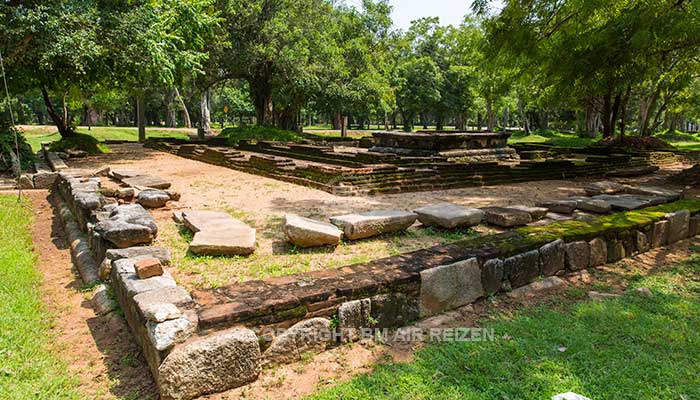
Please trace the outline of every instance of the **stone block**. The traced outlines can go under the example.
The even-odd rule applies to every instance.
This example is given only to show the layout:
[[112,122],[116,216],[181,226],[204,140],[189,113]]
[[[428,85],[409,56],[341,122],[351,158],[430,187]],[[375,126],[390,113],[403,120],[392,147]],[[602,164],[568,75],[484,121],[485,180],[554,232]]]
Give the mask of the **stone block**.
[[136,198],[136,202],[146,208],[161,208],[165,206],[170,199],[170,195],[164,191],[155,189],[150,189],[139,192]]
[[668,244],[671,244],[687,238],[688,236],[688,231],[690,216],[690,212],[687,210],[680,210],[672,213],[668,213],[664,216],[668,222]]
[[564,280],[556,276],[550,276],[538,281],[533,282],[529,284],[515,289],[507,293],[508,296],[512,298],[523,298],[531,296],[536,294],[541,291],[549,289],[560,288],[566,285]]
[[627,256],[624,245],[619,240],[615,239],[611,239],[606,242],[607,244],[607,263],[613,263],[619,261]]
[[659,221],[654,224],[652,231],[651,247],[654,248],[665,246],[668,242],[669,222],[667,221]]
[[576,241],[578,242],[566,243],[566,267],[572,271],[577,271],[588,268],[590,264],[590,248],[588,242],[582,241]]
[[601,238],[595,238],[589,242],[590,256],[590,260],[589,264],[591,267],[595,267],[603,265],[607,263],[608,256],[607,253],[607,245],[605,241]]
[[332,224],[294,215],[286,215],[283,229],[286,236],[290,243],[302,247],[309,247],[331,245],[338,245],[342,236],[342,232],[336,226]]
[[482,269],[482,285],[487,294],[497,293],[501,288],[504,277],[504,262],[500,259],[491,259],[484,262]]
[[636,250],[640,253],[646,252],[649,251],[650,247],[650,243],[648,237],[644,232],[638,231],[636,234]]
[[153,277],[162,275],[164,271],[163,270],[160,260],[157,258],[146,258],[136,261],[134,264],[136,273],[139,279],[145,279]]
[[333,343],[333,335],[331,331],[331,323],[328,319],[322,318],[312,318],[295,324],[273,340],[270,346],[262,355],[264,364],[279,364],[296,362],[302,360],[303,356],[308,353],[319,353],[324,351],[327,347]]
[[481,272],[477,258],[473,258],[452,264],[435,267],[420,272],[421,277],[420,298],[420,313],[422,317],[433,315],[440,312],[456,308],[471,303],[485,294],[481,281]]
[[691,217],[689,221],[689,225],[688,236],[690,237],[694,237],[700,234],[700,215],[696,215]]
[[558,272],[565,269],[565,242],[560,239],[558,240],[547,244],[539,248],[541,270],[544,276],[550,276],[554,275]]
[[595,213],[601,214],[608,213],[612,210],[611,204],[604,200],[585,197],[576,197],[570,199],[577,202],[576,208],[580,210]]
[[501,207],[487,207],[481,209],[485,212],[484,219],[487,223],[498,226],[507,228],[511,227],[522,226],[532,222],[531,214],[528,212],[516,209]]
[[541,207],[547,208],[550,212],[565,214],[571,214],[577,207],[577,201],[573,200],[550,200],[537,204]]
[[235,328],[230,330],[216,333],[206,337],[199,338],[184,345],[176,347],[165,359],[158,369],[158,381],[162,400],[180,399],[187,400],[207,394],[221,392],[241,386],[256,380],[261,370],[261,357],[258,339],[253,331],[243,328]]
[[350,240],[356,240],[393,232],[404,230],[414,224],[418,216],[415,213],[395,210],[381,210],[355,214],[349,214],[331,218],[331,222],[342,229],[346,238]]
[[509,206],[506,208],[514,209],[527,212],[531,215],[532,220],[535,221],[539,220],[545,217],[548,213],[548,209],[544,207],[535,207],[520,205],[515,205],[513,206]]
[[192,312],[188,313],[178,318],[166,320],[162,322],[147,321],[147,327],[149,338],[156,350],[163,351],[171,348],[178,343],[182,343],[194,334],[197,329],[197,320],[196,313]]
[[362,299],[342,303],[338,309],[338,328],[341,334],[341,341],[345,343],[355,341],[360,339],[361,331],[362,328],[372,328],[371,323],[371,299]]
[[189,247],[189,251],[195,254],[216,256],[239,255],[251,255],[255,250],[256,230],[246,226],[244,227],[237,226],[227,230],[217,231],[202,231],[195,233],[194,237]]
[[461,227],[469,227],[477,225],[481,222],[484,216],[484,212],[478,209],[470,208],[465,207],[449,203],[440,203],[415,209],[414,212],[418,215],[418,219],[424,226],[436,226],[441,228],[450,229]]
[[535,280],[540,274],[539,253],[536,249],[528,252],[523,253],[504,259],[504,267],[506,275],[510,283],[512,288],[523,286]]
[[373,321],[376,322],[375,328],[380,329],[402,327],[420,318],[418,297],[398,292],[394,293],[378,295],[371,298],[371,303],[370,310]]

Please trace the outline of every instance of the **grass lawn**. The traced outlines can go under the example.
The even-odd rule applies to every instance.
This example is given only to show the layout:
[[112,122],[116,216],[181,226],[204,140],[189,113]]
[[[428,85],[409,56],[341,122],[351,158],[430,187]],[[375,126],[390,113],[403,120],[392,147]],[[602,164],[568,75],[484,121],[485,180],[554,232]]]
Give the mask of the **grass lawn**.
[[[95,137],[100,141],[109,140],[125,140],[136,141],[138,138],[138,129],[135,127],[93,127],[89,130],[85,127],[79,127],[77,131],[80,133],[88,134]],[[41,142],[51,142],[59,140],[60,136],[54,126],[23,126],[22,129],[28,142],[32,147],[34,151],[39,151]],[[184,128],[180,129],[152,128],[146,128],[147,137],[172,137],[176,138],[187,139],[189,134],[195,134],[197,130]]]
[[646,275],[630,266],[627,273],[631,287],[648,287],[654,292],[654,298],[628,294],[621,298],[602,302],[586,301],[583,289],[569,289],[569,295],[584,301],[565,305],[554,301],[550,307],[538,306],[519,311],[510,316],[500,316],[485,325],[495,329],[496,341],[431,344],[418,352],[414,361],[409,363],[379,365],[374,371],[318,393],[313,399],[548,399],[559,393],[572,391],[594,399],[700,399],[700,257],[697,246],[693,255],[687,262],[658,268]]
[[33,217],[32,212],[17,204],[16,196],[0,195],[0,399],[77,399],[82,398],[77,390],[77,380],[67,372],[66,366],[60,361],[52,347],[52,317],[43,305],[38,288],[42,277],[35,267],[36,263],[36,256],[33,250],[30,229]]
[[533,132],[529,135],[525,135],[524,132],[519,131],[514,133],[509,140],[509,144],[522,143],[528,143],[547,144],[559,147],[585,147],[590,145],[599,140],[602,137],[590,138],[585,138],[579,137],[575,134],[571,134],[554,131],[545,131]]

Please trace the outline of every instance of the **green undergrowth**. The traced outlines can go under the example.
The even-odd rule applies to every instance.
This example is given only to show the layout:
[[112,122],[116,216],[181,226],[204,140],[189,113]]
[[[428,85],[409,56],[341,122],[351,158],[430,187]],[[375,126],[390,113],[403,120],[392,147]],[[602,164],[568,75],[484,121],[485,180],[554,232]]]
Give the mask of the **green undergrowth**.
[[696,252],[688,261],[647,270],[637,265],[626,266],[626,284],[631,289],[644,287],[652,290],[653,298],[638,295],[632,290],[617,299],[598,302],[586,300],[585,293],[571,293],[571,300],[552,299],[527,308],[482,318],[478,325],[493,331],[496,340],[431,343],[416,353],[413,361],[404,363],[381,363],[368,373],[357,376],[347,382],[321,389],[311,398],[316,400],[335,399],[452,399],[469,400],[548,399],[557,394],[571,391],[593,399],[638,400],[700,399],[700,313],[700,256]]
[[75,376],[71,375],[57,355],[52,331],[53,317],[42,304],[40,290],[41,276],[36,267],[37,257],[33,250],[30,228],[33,218],[32,213],[25,206],[18,204],[15,196],[0,195],[0,399],[82,399],[77,390],[78,383]]
[[55,152],[63,152],[69,150],[81,150],[86,152],[89,154],[96,154],[107,153],[110,151],[107,146],[99,142],[99,140],[92,136],[85,134],[77,133],[73,136],[61,138],[60,140],[51,143],[49,147],[50,151]]

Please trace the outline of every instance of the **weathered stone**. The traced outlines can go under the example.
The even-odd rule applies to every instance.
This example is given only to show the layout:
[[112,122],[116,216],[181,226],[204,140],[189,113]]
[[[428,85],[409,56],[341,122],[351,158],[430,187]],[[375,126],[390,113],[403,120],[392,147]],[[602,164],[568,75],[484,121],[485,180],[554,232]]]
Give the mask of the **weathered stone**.
[[506,208],[514,209],[527,212],[530,214],[533,221],[540,220],[545,217],[548,212],[548,209],[544,207],[535,207],[520,205],[513,206],[509,206]]
[[206,394],[220,392],[244,385],[257,379],[261,370],[260,349],[256,334],[247,328],[235,328],[198,339],[187,344],[176,348],[168,355],[158,369],[158,379],[161,396],[163,400],[178,399],[187,400]]
[[138,294],[160,289],[177,286],[173,278],[169,273],[165,272],[163,275],[145,279],[138,279],[137,274],[122,274],[121,277],[127,296],[131,298]]
[[229,229],[232,225],[240,225],[247,226],[243,222],[236,219],[227,213],[222,211],[198,210],[186,210],[181,212],[183,222],[188,229],[195,233],[206,230],[216,231]]
[[652,231],[651,247],[656,248],[661,247],[667,244],[668,240],[669,222],[667,221],[659,221],[654,224]]
[[93,307],[96,314],[101,315],[105,314],[117,308],[117,304],[109,293],[107,286],[103,284],[99,284],[95,289],[93,293],[92,300]]
[[646,196],[657,197],[663,197],[670,201],[675,201],[680,199],[680,192],[673,190],[660,187],[650,186],[640,186],[626,185],[624,192],[629,194]]
[[263,354],[263,360],[265,364],[277,364],[290,363],[302,360],[304,354],[323,352],[333,341],[333,336],[331,330],[331,323],[328,319],[322,318],[314,318],[302,321],[292,326],[274,340],[270,346]]
[[550,276],[524,286],[515,289],[507,293],[508,296],[512,298],[522,298],[532,296],[544,290],[563,287],[566,284],[565,281],[558,277],[554,276]]
[[539,257],[539,253],[536,249],[528,252],[519,254],[505,259],[504,264],[505,273],[511,285],[511,288],[516,288],[527,284],[535,280],[540,274]]
[[171,255],[168,249],[154,246],[141,246],[137,247],[131,247],[119,249],[110,249],[105,253],[105,257],[110,260],[116,260],[126,258],[131,258],[143,256],[148,256],[156,258],[160,261],[162,265],[170,265],[171,261]]
[[422,317],[433,315],[443,311],[453,309],[471,303],[485,294],[481,281],[481,272],[477,259],[474,258],[448,265],[444,265],[421,271],[420,304],[420,313]]
[[99,168],[92,172],[92,176],[108,176],[110,173],[110,167],[108,166],[103,166]]
[[500,259],[491,259],[484,262],[482,269],[482,285],[487,294],[497,293],[501,288],[504,277],[504,262]]
[[175,201],[179,201],[181,198],[181,193],[176,191],[168,190],[163,191],[169,196],[170,200]]
[[156,303],[147,305],[143,308],[140,309],[141,313],[147,321],[159,323],[180,318],[182,316],[182,312],[178,308],[178,307],[171,303]]
[[417,215],[420,222],[426,226],[436,226],[442,228],[451,229],[459,227],[469,227],[477,225],[481,222],[484,216],[484,212],[478,209],[464,207],[450,203],[441,203],[422,207],[414,210]]
[[635,210],[657,204],[659,204],[659,198],[637,195],[630,195],[624,194],[622,195],[599,195],[592,198],[595,199],[604,201],[610,204],[613,210],[628,211]]
[[625,185],[610,181],[603,181],[601,182],[596,182],[588,184],[584,187],[586,194],[590,196],[594,196],[604,194],[613,194],[621,192],[625,189]]
[[145,279],[156,276],[160,276],[164,273],[160,260],[157,258],[147,258],[136,261],[134,264],[136,273],[139,279]]
[[341,341],[347,343],[361,339],[361,328],[371,328],[371,299],[362,299],[342,303],[338,309],[338,327],[341,334]]
[[197,326],[196,314],[192,312],[188,314],[175,319],[167,320],[163,322],[158,322],[148,321],[147,326],[148,334],[151,341],[154,346],[159,352],[170,348],[177,344],[185,341],[196,332]]
[[642,296],[650,298],[654,297],[654,295],[652,291],[649,288],[645,287],[640,287],[635,289],[634,288],[634,293],[638,294]]
[[607,262],[607,244],[603,239],[599,238],[595,238],[589,242],[590,256],[590,261],[589,263],[591,267],[595,267],[603,265]]
[[582,395],[577,394],[573,392],[568,392],[564,393],[558,394],[552,397],[552,400],[592,400]]
[[566,243],[566,265],[569,270],[576,271],[588,268],[590,264],[590,248],[588,242],[582,241],[576,241],[578,242]]
[[694,237],[700,234],[700,215],[695,215],[690,218],[689,223],[688,236],[690,237]]
[[588,213],[579,211],[575,211],[572,215],[574,218],[574,220],[585,222],[590,224],[594,224],[598,221],[598,217]]
[[594,213],[602,214],[610,212],[612,208],[611,204],[606,201],[599,199],[584,197],[575,197],[569,199],[577,202],[576,207],[577,209]]
[[419,318],[419,302],[417,297],[404,294],[396,291],[396,293],[378,295],[371,298],[371,304],[370,308],[372,319],[377,324],[373,326],[378,329],[393,328],[407,325]]
[[18,188],[23,190],[27,190],[34,189],[34,180],[32,175],[26,174],[22,174],[19,179],[18,184]]
[[189,247],[189,251],[195,254],[216,256],[239,255],[251,255],[255,250],[256,230],[245,226],[234,226],[226,230],[214,231],[202,231],[195,233],[194,237]]
[[485,213],[484,218],[487,223],[502,227],[513,227],[525,225],[532,221],[531,213],[516,209],[500,207],[487,207],[482,209]]
[[606,244],[607,244],[607,253],[608,257],[607,262],[612,263],[619,261],[626,257],[626,253],[624,245],[620,241],[616,240],[608,240]]
[[594,291],[588,291],[588,296],[591,300],[596,301],[602,301],[610,299],[615,299],[621,297],[619,294],[607,293],[602,293]]
[[342,229],[346,238],[350,240],[356,240],[393,232],[402,231],[414,224],[418,216],[415,213],[396,210],[380,210],[354,214],[343,215],[331,218],[331,222]]
[[95,226],[95,231],[99,233],[104,239],[110,242],[119,248],[125,248],[140,244],[150,244],[156,236],[157,232],[157,226],[149,212],[144,209],[141,205],[134,204],[118,206],[115,211],[110,214],[109,219],[98,222]]
[[665,219],[669,222],[668,229],[668,243],[671,244],[687,238],[688,236],[688,229],[690,217],[690,214],[688,210],[681,210],[674,212],[665,214]]
[[111,169],[109,175],[114,178],[120,180],[140,175],[142,175],[142,173],[138,171],[134,170],[126,169]]
[[183,288],[179,286],[171,286],[137,294],[132,298],[138,309],[143,310],[151,306],[161,304],[173,304],[177,306],[187,306],[193,302],[193,300],[189,293]]
[[548,212],[546,215],[546,219],[548,219],[555,222],[568,221],[574,219],[574,216],[571,214],[566,215],[564,214],[556,213],[552,212]]
[[577,207],[577,201],[573,200],[549,200],[551,201],[546,201],[539,204],[539,206],[546,208],[552,212],[566,214],[571,214]]
[[648,238],[646,234],[640,231],[638,231],[636,235],[636,250],[641,253],[649,251],[650,247],[649,239]]
[[35,189],[48,189],[52,187],[58,178],[58,174],[53,172],[40,172],[33,175],[34,185]]
[[134,198],[135,194],[135,190],[134,189],[129,187],[130,188],[120,188],[117,193],[117,197],[120,199],[127,200],[129,201]]
[[554,275],[559,271],[564,270],[565,266],[565,242],[560,239],[558,240],[547,244],[539,248],[541,270],[544,276],[550,276]]
[[160,208],[165,206],[170,199],[170,196],[165,192],[161,190],[153,189],[150,189],[139,192],[136,198],[136,202],[147,208]]
[[152,189],[160,189],[162,190],[170,188],[171,183],[158,176],[142,175],[121,179],[122,183],[139,190]]
[[283,230],[286,236],[291,243],[297,246],[304,247],[308,247],[330,245],[337,245],[342,237],[342,233],[335,225],[302,217],[295,215],[286,215]]

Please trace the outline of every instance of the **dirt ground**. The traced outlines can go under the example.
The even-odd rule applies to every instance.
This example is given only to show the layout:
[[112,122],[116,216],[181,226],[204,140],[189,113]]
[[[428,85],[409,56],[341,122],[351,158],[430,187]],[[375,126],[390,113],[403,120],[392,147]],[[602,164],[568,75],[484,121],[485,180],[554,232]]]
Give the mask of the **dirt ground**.
[[85,288],[71,261],[69,246],[58,215],[49,204],[47,191],[28,191],[23,193],[30,200],[35,214],[35,222],[32,229],[35,250],[38,255],[37,267],[43,275],[43,283],[40,289],[45,303],[54,317],[55,324],[53,328],[58,339],[57,345],[69,367],[71,375],[79,378],[81,391],[87,398],[104,399],[148,399],[157,397],[157,390],[139,346],[135,343],[123,317],[115,313],[104,316],[96,316],[89,302],[90,288]]
[[[458,240],[475,233],[470,231],[453,233],[436,231],[415,226],[408,230],[408,234],[389,235],[352,242],[343,242],[340,246],[310,249],[299,249],[289,246],[282,232],[283,217],[287,212],[322,220],[335,215],[375,209],[394,209],[411,210],[430,203],[449,202],[474,207],[493,205],[532,205],[543,200],[583,194],[582,188],[590,179],[541,181],[506,185],[468,188],[427,192],[393,194],[376,196],[340,197],[319,190],[249,174],[144,148],[138,144],[111,145],[111,153],[68,162],[71,167],[89,172],[105,165],[115,168],[128,168],[160,176],[172,182],[172,189],[182,194],[180,201],[170,203],[169,207],[152,211],[159,226],[159,236],[155,244],[169,248],[173,253],[175,267],[173,273],[178,282],[191,289],[221,286],[241,281],[328,268],[335,268]],[[255,254],[246,258],[213,258],[188,255],[186,248],[191,237],[172,221],[173,210],[212,209],[226,211],[257,229],[257,248]],[[679,165],[648,177],[624,180],[628,182],[645,182],[662,179],[672,171],[683,167]],[[491,228],[480,226],[475,229],[481,233],[490,232]]]

